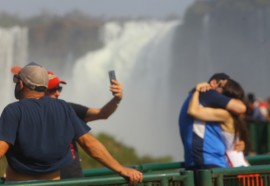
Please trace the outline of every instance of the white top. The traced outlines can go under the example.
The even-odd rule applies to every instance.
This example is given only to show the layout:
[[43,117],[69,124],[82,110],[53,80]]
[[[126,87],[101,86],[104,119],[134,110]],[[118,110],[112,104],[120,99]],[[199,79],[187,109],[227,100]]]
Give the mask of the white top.
[[230,133],[225,131],[222,131],[222,134],[223,140],[226,146],[226,150],[233,150],[235,134],[234,133]]

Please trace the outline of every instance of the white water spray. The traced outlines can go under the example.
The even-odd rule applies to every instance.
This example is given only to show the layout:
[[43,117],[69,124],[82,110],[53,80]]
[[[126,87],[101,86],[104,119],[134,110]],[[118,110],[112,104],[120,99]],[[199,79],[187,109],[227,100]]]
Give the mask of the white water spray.
[[0,94],[1,99],[0,100],[0,110],[2,111],[3,108],[8,104],[14,101],[15,100],[13,90],[14,92],[14,85],[12,82],[12,74],[10,71],[11,67],[15,65],[19,65],[21,66],[25,65],[27,60],[28,54],[28,32],[27,28],[25,28],[15,27],[17,26],[10,28],[0,28],[0,44],[1,48],[0,49],[0,80],[1,78],[0,85],[1,89]]
[[146,21],[119,23],[111,22],[107,23],[104,27],[102,38],[104,38],[104,48],[97,51],[91,52],[82,58],[75,62],[72,83],[66,86],[63,97],[88,106],[100,107],[112,97],[109,91],[109,87],[108,70],[114,69],[118,80],[123,84],[124,93],[124,97],[117,111],[107,121],[89,122],[95,133],[103,131],[111,134],[128,145],[133,147],[142,155],[150,155],[155,157],[168,155],[172,156],[175,160],[181,160],[180,145],[181,143],[179,138],[177,121],[178,115],[172,115],[171,109],[169,103],[170,92],[169,87],[169,71],[171,67],[171,49],[172,41],[175,29],[179,22],[175,21],[168,22]]

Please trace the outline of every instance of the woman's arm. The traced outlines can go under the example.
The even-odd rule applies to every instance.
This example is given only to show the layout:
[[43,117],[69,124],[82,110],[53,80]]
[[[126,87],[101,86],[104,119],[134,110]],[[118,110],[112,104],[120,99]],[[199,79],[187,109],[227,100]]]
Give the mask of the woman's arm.
[[224,109],[212,108],[208,107],[204,107],[200,106],[199,99],[199,95],[200,91],[206,91],[210,89],[210,87],[208,83],[204,83],[204,82],[196,85],[195,91],[194,91],[191,99],[189,105],[187,113],[197,119],[205,121],[213,121],[222,122],[226,123],[230,117],[230,116],[229,112]]

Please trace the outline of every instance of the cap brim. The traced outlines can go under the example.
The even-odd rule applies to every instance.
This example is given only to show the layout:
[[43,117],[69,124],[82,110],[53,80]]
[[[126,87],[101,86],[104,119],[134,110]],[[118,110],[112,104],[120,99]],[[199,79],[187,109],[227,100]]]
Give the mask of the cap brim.
[[11,68],[11,72],[16,75],[18,75],[22,68],[23,67],[18,66],[14,66]]
[[66,82],[61,80],[60,83],[63,84],[68,84]]

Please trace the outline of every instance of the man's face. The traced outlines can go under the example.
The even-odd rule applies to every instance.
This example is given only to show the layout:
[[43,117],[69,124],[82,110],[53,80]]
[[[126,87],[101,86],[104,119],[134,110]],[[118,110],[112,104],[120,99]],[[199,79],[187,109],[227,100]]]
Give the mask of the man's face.
[[223,93],[223,87],[226,85],[227,81],[228,80],[218,80],[220,81],[215,80],[211,80],[210,84],[211,88],[216,90],[217,92],[222,93]]
[[62,87],[58,85],[58,86],[52,89],[48,90],[47,89],[46,96],[48,96],[52,98],[58,98],[60,96],[62,89]]

